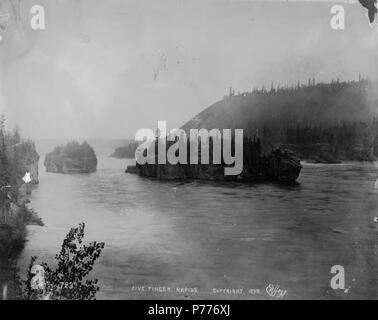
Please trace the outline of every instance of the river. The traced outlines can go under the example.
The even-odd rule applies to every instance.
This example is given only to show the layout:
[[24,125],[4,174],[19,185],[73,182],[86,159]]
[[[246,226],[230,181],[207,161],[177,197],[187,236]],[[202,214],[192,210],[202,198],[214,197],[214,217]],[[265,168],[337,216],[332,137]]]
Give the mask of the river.
[[[377,253],[378,229],[373,220],[377,213],[378,190],[374,190],[374,183],[378,175],[378,163],[349,163],[338,165],[320,165],[304,164],[297,186],[287,187],[271,184],[248,184],[189,181],[162,182],[124,173],[125,165],[131,161],[113,159],[104,154],[99,156],[98,172],[87,175],[65,175],[46,173],[40,161],[40,185],[32,192],[31,205],[44,220],[45,227],[29,227],[28,241],[19,262],[20,269],[25,271],[32,255],[38,256],[39,260],[51,263],[69,229],[81,222],[86,222],[86,241],[104,241],[106,246],[91,275],[99,279],[100,289],[97,299],[197,299],[263,299],[270,298],[265,289],[271,284],[287,291],[284,298],[291,299],[307,298],[324,299],[377,298]],[[332,265],[342,265],[345,269],[345,290],[333,290],[330,285]]]

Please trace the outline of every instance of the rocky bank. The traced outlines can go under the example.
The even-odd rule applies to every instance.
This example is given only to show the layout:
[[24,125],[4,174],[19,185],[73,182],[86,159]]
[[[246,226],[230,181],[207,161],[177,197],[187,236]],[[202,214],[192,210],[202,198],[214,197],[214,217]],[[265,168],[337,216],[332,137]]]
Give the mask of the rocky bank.
[[[17,286],[18,280],[17,275],[17,258],[24,247],[26,239],[28,225],[36,225],[43,226],[43,222],[37,215],[34,210],[27,207],[29,200],[29,196],[34,185],[39,183],[38,176],[38,169],[39,155],[35,149],[34,143],[30,141],[19,141],[15,143],[7,135],[6,139],[7,148],[0,150],[1,158],[0,168],[2,172],[4,170],[9,174],[6,176],[2,175],[0,183],[1,188],[0,215],[0,289],[7,288],[7,294],[9,299],[15,299],[18,297]],[[28,184],[24,183],[23,178],[29,171],[31,180]]]

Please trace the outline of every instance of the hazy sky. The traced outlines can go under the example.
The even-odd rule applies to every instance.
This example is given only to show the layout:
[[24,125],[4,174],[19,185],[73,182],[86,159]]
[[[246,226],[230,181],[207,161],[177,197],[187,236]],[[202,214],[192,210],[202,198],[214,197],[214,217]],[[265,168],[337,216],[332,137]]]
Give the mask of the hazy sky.
[[[10,125],[18,124],[23,134],[35,138],[86,138],[95,137],[124,138],[133,137],[137,130],[144,127],[155,128],[158,120],[166,120],[170,128],[178,127],[202,110],[223,97],[231,86],[237,91],[246,91],[257,85],[270,86],[270,82],[295,83],[299,79],[306,83],[309,76],[324,81],[339,77],[343,79],[357,79],[359,72],[374,77],[378,70],[378,30],[368,25],[365,9],[358,4],[344,4],[346,12],[346,30],[333,31],[330,26],[332,3],[312,2],[298,2],[175,0],[37,0],[21,0],[21,22],[17,23],[13,16],[9,22],[9,29],[0,43],[0,111],[5,113]],[[46,30],[37,32],[30,29],[30,8],[35,2],[46,7]],[[9,0],[0,0],[0,13],[10,11]]]

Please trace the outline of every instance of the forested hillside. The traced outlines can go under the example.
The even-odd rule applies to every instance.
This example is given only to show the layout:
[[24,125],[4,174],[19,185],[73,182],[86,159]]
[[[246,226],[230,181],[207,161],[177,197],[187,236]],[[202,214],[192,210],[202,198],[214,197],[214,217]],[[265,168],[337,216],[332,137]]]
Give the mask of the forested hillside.
[[246,135],[251,137],[258,136],[262,140],[263,150],[267,152],[274,147],[283,146],[293,150],[303,159],[309,159],[321,162],[331,162],[339,160],[371,160],[378,155],[378,144],[377,140],[378,126],[376,118],[378,105],[378,88],[377,83],[361,78],[357,81],[341,82],[337,80],[330,83],[316,83],[315,79],[310,79],[305,86],[299,82],[295,85],[283,87],[272,84],[270,89],[263,88],[236,94],[231,88],[229,95],[203,111],[183,126],[184,129],[199,128],[213,129],[236,128],[244,129]]

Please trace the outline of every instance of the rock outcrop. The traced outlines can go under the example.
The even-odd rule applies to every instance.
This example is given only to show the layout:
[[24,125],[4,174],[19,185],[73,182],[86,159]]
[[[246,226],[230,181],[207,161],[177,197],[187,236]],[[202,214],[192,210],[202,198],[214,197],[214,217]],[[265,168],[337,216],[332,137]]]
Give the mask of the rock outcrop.
[[300,162],[299,158],[296,157],[294,153],[288,150],[283,150],[277,149],[272,151],[269,155],[263,158],[263,175],[267,180],[288,183],[294,182],[298,177],[302,168]]
[[[27,234],[27,225],[43,225],[42,221],[32,209],[28,208],[26,204],[29,202],[29,196],[34,184],[38,184],[38,168],[39,156],[36,151],[34,142],[30,140],[22,140],[18,132],[8,133],[3,128],[0,131],[0,214],[0,288],[8,287],[8,297],[12,298],[18,296],[17,290],[15,290],[18,280],[15,276],[15,272],[16,260],[24,246]],[[27,172],[30,178],[26,184],[23,178]]]
[[44,163],[47,172],[55,173],[72,174],[89,173],[97,171],[97,158],[93,148],[86,142],[80,144],[74,141],[64,146],[59,146],[54,149],[51,153],[47,154]]
[[121,147],[116,148],[114,152],[110,155],[110,157],[120,159],[134,159],[136,150],[140,144],[140,142],[130,142],[126,145]]
[[39,182],[38,175],[39,177],[39,161],[40,157],[35,148],[34,143],[28,142],[22,142],[13,146],[14,159],[17,161],[18,180],[21,181],[22,177],[24,176],[26,172],[30,172],[31,184],[38,184]]

